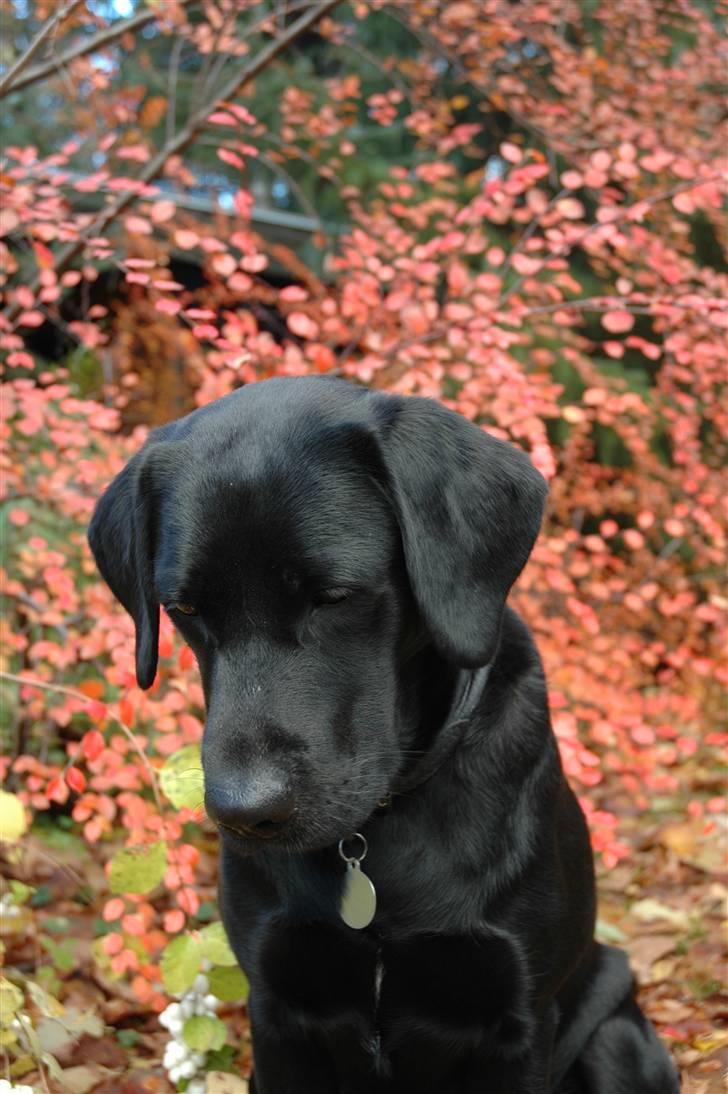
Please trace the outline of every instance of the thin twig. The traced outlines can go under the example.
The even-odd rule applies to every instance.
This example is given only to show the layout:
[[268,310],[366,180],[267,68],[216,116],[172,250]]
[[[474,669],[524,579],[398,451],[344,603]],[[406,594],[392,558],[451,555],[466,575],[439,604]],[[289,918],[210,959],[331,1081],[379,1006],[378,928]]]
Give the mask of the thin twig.
[[[317,210],[294,177],[281,165],[265,153],[259,150],[255,158],[257,162],[264,164],[272,173],[283,179],[296,195],[301,206],[312,220],[316,222],[318,229],[325,237],[328,242],[330,237]],[[233,142],[219,142],[202,138],[200,142],[201,146],[216,148],[228,148],[232,150],[236,150]]]
[[[54,684],[35,678],[30,678],[0,670],[0,679],[26,686],[65,695],[81,702],[85,705],[89,705],[94,701],[83,693],[72,688]],[[163,808],[158,786],[157,775],[148,758],[131,731],[119,718],[109,712],[109,717],[118,725],[140,757],[149,775],[156,806],[161,814]]]
[[567,189],[562,189],[551,199],[545,208],[530,221],[508,254],[501,271],[499,272],[502,277],[510,270],[514,257],[523,251],[527,243],[541,224],[543,220],[569,192]]
[[276,134],[265,132],[260,137],[269,143],[274,144],[281,149],[283,154],[291,158],[299,159],[308,164],[323,181],[330,185],[344,186],[344,180],[331,168],[330,174],[324,172],[322,163],[297,146],[289,151],[289,146]]
[[214,86],[215,81],[228,59],[228,54],[222,54],[222,65],[218,67],[220,59],[218,55],[218,47],[232,22],[234,23],[237,17],[236,13],[232,12],[223,18],[215,33],[213,41],[206,55],[195,81],[195,86],[191,99],[191,109],[193,113],[205,98],[208,88]]
[[[196,95],[193,99],[193,109],[197,106],[203,94],[209,91],[208,98],[216,98],[214,88],[216,83],[231,60],[240,60],[236,54],[221,52],[213,64],[207,65],[201,80],[197,80],[198,86]],[[245,28],[245,41],[262,32],[268,33],[268,28],[274,13],[268,11],[260,18]],[[310,9],[314,4],[316,0],[300,0],[291,5],[288,11],[288,15]],[[221,27],[209,55],[210,59],[214,58],[216,49],[225,27]]]
[[[158,8],[146,8],[137,14],[127,19],[115,23],[90,38],[83,40],[59,56],[33,67],[7,85],[7,80],[14,74],[9,72],[0,85],[0,96],[18,91],[51,75],[80,57],[88,55],[111,44],[128,32],[134,32],[160,16]],[[197,0],[177,0],[183,6],[188,6]],[[52,18],[54,23],[59,19],[57,15]]]
[[635,315],[650,315],[659,317],[659,311],[660,307],[688,311],[694,311],[694,305],[670,300],[661,301],[654,300],[642,305],[631,302],[629,298],[605,295],[565,300],[558,303],[529,307],[518,313],[519,318],[542,314],[547,314],[562,310],[592,311],[597,313],[608,312],[620,309]]
[[79,4],[81,0],[68,0],[67,4],[58,10],[43,26],[24,52],[17,59],[6,74],[0,80],[0,97],[7,93],[7,90],[15,90],[17,85],[13,86],[15,80],[32,59],[46,40]]
[[[316,7],[303,14],[284,34],[268,43],[250,63],[231,78],[228,82],[214,97],[191,115],[172,140],[168,141],[146,165],[135,182],[146,185],[159,176],[170,158],[181,153],[192,143],[217,103],[233,99],[245,85],[251,81],[274,60],[277,55],[337,6],[342,0],[323,0]],[[56,256],[53,267],[56,274],[62,272],[83,250],[89,238],[103,236],[109,225],[135,201],[138,195],[136,189],[122,192],[87,228],[84,235],[66,245]],[[18,309],[16,304],[6,313],[11,322],[17,317]],[[40,282],[37,277],[28,288],[35,294],[40,289]]]
[[167,83],[167,100],[166,137],[167,141],[172,140],[176,126],[176,100],[177,84],[181,54],[185,44],[183,37],[177,37],[170,52],[170,62]]
[[[711,182],[720,181],[722,175],[716,174],[703,178],[699,178],[678,184],[667,191],[663,191],[651,197],[640,199],[624,208],[620,215],[608,221],[597,221],[589,226],[579,237],[569,242],[569,254],[581,246],[586,239],[601,229],[618,225],[630,219],[636,206],[647,206],[651,208],[675,196]],[[528,275],[523,275],[516,280],[500,298],[498,306],[502,307],[520,287]],[[507,261],[512,258],[513,251]]]

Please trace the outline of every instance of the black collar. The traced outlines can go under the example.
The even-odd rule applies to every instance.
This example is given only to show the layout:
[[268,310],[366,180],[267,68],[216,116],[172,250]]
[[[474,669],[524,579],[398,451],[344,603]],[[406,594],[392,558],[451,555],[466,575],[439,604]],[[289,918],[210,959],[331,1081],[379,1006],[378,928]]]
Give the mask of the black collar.
[[[459,677],[454,699],[444,727],[438,732],[431,748],[416,763],[412,769],[396,779],[392,786],[391,795],[405,794],[420,786],[432,777],[453,753],[460,742],[467,726],[482,696],[491,671],[492,662],[473,671],[462,671]],[[385,799],[380,806],[385,807],[391,803],[389,799]]]

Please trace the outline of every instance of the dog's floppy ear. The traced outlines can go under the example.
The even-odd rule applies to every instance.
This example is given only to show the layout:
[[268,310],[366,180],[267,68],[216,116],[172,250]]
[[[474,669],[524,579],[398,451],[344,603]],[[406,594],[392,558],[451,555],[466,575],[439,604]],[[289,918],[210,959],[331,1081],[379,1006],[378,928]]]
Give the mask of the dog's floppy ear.
[[391,494],[400,524],[408,576],[419,610],[437,647],[451,661],[470,668],[488,663],[496,652],[506,596],[530,554],[540,526],[547,489],[546,483],[523,452],[489,435],[470,422],[428,398],[411,397],[392,400],[379,402],[379,443]]
[[99,570],[114,594],[133,618],[136,632],[136,675],[139,686],[148,689],[155,679],[158,658],[159,608],[153,582],[153,561],[155,489],[150,458],[158,446],[148,443],[115,478],[97,503],[88,532],[88,540]]

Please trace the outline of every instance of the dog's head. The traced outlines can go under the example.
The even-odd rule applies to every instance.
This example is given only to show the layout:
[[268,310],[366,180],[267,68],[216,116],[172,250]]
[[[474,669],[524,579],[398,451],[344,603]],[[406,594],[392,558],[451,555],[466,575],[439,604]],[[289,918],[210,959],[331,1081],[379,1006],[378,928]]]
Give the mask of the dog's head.
[[289,849],[326,846],[356,830],[386,794],[416,736],[429,682],[422,658],[428,653],[453,668],[486,665],[495,654],[506,596],[529,555],[540,524],[546,485],[526,456],[434,402],[419,398],[401,398],[325,379],[277,379],[246,387],[155,432],[99,500],[88,536],[101,573],[135,621],[138,684],[148,689],[156,673],[160,604],[197,655],[208,708],[203,748],[207,810],[231,845],[247,852],[267,841]]

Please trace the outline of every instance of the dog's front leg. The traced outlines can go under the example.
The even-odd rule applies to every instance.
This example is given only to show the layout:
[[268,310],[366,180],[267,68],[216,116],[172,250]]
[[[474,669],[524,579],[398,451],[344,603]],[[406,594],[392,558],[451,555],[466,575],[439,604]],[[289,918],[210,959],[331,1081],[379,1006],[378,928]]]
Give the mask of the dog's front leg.
[[534,1022],[526,1039],[517,1053],[511,1047],[508,1056],[494,1059],[490,1049],[471,1067],[464,1094],[553,1094],[552,1083],[553,1053],[555,1037],[558,1021],[558,1008],[552,1003]]
[[479,1064],[472,1068],[464,1089],[464,1094],[551,1094],[551,1086],[548,1074],[548,1063],[544,1062],[542,1049],[538,1046],[533,1049],[534,1054],[517,1061],[490,1061],[484,1064]]
[[339,1086],[330,1061],[317,1046],[305,1037],[259,1028],[253,1023],[254,1074],[251,1083],[250,1094],[338,1094]]

